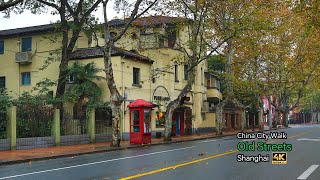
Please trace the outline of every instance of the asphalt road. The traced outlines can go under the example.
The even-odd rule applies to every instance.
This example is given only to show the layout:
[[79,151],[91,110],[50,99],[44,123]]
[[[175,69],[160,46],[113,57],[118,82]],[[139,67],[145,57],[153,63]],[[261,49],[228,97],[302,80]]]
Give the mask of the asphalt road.
[[[269,139],[267,142],[273,144],[292,144],[292,151],[287,152],[287,164],[272,164],[272,151],[261,152],[257,151],[240,152],[236,149],[239,142],[266,142],[261,139],[251,140],[238,139],[234,136],[204,140],[165,145],[152,146],[148,147],[103,153],[41,161],[4,166],[0,166],[0,180],[5,179],[52,179],[56,180],[71,179],[144,179],[160,180],[165,179],[181,179],[185,180],[192,179],[243,180],[258,180],[262,179],[273,180],[297,179],[320,180],[320,154],[320,125],[307,126],[302,125],[283,130],[288,135],[288,139],[279,140]],[[237,162],[238,154],[251,155],[256,155],[260,154],[264,156],[269,155],[269,162]]]

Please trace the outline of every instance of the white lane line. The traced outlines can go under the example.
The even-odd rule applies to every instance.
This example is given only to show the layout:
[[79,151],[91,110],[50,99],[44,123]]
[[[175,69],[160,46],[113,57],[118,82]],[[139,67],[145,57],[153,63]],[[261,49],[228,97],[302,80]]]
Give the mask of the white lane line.
[[296,139],[299,141],[315,141],[319,142],[320,140],[320,139],[313,139],[305,138]]
[[34,172],[22,174],[9,176],[4,177],[0,177],[0,180],[5,179],[20,177],[26,176],[43,173],[49,172],[62,170],[69,169],[73,168],[86,166],[98,164],[109,162],[117,161],[127,159],[135,158],[140,157],[147,156],[164,153],[176,151],[187,149],[190,149],[195,147],[197,146],[190,146],[188,147],[175,149],[163,151],[156,152],[145,154],[133,156],[126,157],[114,159],[107,160],[95,162],[83,164],[77,165],[69,166],[58,168],[46,170]]
[[313,165],[311,166],[296,179],[304,180],[307,179],[310,174],[316,169],[317,169],[319,165]]
[[200,143],[213,142],[218,140],[206,140],[204,141],[198,142]]
[[258,140],[256,139],[246,139],[241,141],[244,142],[249,141],[247,142]]

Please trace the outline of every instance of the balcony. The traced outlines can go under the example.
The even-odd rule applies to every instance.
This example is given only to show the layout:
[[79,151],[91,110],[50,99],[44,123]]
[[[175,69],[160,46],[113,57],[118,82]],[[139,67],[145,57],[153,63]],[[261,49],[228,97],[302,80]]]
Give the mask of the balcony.
[[218,88],[214,87],[207,87],[206,95],[207,97],[207,101],[212,102],[219,102],[217,101],[222,100],[222,95],[220,91],[219,92]]

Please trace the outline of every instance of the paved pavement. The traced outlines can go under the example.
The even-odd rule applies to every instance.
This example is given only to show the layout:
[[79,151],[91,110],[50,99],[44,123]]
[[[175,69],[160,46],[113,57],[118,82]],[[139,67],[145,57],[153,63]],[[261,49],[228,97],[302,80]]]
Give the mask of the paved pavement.
[[[250,162],[237,162],[237,158],[238,154],[252,155],[262,154],[271,156],[272,151],[266,152],[239,152],[237,148],[238,142],[256,142],[265,140],[242,140],[232,136],[205,139],[152,146],[133,148],[122,151],[114,151],[61,158],[9,165],[4,165],[0,167],[0,180],[5,179],[105,179],[190,179],[217,179],[221,180],[238,179],[244,180],[269,179],[301,179],[320,180],[320,157],[318,154],[320,151],[320,142],[313,139],[320,139],[320,125],[314,125],[302,126],[296,125],[295,128],[279,130],[288,134],[288,139],[282,140],[268,140],[267,143],[283,143],[292,144],[292,151],[287,153],[287,164],[273,165],[269,162],[262,162],[258,163]],[[189,139],[195,139],[195,137],[189,137]]]
[[[68,146],[64,146],[45,148],[30,149],[26,150],[4,151],[0,151],[0,165],[21,163],[22,162],[27,162],[36,160],[40,160],[61,157],[72,156],[86,154],[101,152],[120,150],[124,150],[126,149],[139,147],[142,145],[134,145],[129,143],[129,141],[121,141],[121,147],[117,148],[113,148],[110,146],[110,142],[90,144],[85,144]],[[144,145],[142,146],[158,145],[170,143],[174,143],[187,141],[191,141],[199,139],[204,139],[217,137],[216,133],[208,133],[204,134],[193,135],[180,137],[173,137],[172,142],[163,142],[163,138],[152,138],[152,144],[148,145]],[[236,131],[227,131],[223,133],[223,136],[227,136],[231,135],[236,134]],[[251,132],[251,130],[247,130],[247,132]]]

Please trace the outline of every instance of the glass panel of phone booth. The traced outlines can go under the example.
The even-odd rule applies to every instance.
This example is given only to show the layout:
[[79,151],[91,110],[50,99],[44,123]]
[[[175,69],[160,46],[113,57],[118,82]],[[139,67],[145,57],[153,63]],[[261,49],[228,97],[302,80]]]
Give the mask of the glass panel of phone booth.
[[151,110],[144,110],[144,133],[148,133],[151,132],[151,122],[150,124],[151,120]]
[[139,121],[139,110],[135,110],[131,111],[131,132],[140,132]]

